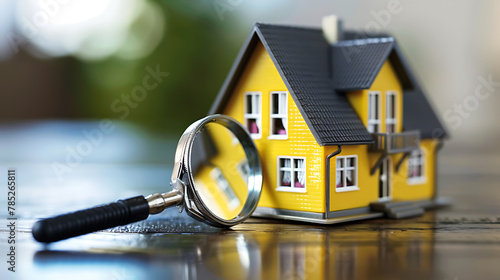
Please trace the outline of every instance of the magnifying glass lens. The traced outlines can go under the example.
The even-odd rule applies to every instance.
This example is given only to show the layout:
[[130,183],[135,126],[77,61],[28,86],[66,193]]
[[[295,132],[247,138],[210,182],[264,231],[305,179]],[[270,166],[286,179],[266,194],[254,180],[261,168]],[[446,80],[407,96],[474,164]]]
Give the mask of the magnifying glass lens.
[[208,210],[221,219],[228,220],[235,219],[242,210],[248,195],[248,180],[250,170],[248,160],[242,145],[238,139],[229,129],[222,125],[214,122],[206,124],[195,137],[192,148],[191,157],[191,164],[192,172],[195,188],[202,202]]

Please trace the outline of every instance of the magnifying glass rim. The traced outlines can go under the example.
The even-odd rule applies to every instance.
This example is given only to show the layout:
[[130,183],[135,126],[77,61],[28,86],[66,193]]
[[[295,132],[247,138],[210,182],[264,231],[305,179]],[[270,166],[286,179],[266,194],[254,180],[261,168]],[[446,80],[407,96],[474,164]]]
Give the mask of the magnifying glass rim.
[[[259,154],[255,145],[248,131],[238,121],[231,117],[224,115],[212,115],[201,119],[189,126],[181,137],[178,148],[179,158],[176,153],[176,167],[172,175],[172,180],[180,180],[182,166],[184,166],[186,171],[185,194],[184,199],[187,212],[196,218],[215,226],[224,227],[232,226],[242,222],[251,216],[257,206],[262,190],[262,172]],[[222,218],[215,214],[207,207],[195,186],[191,161],[191,154],[194,141],[196,137],[208,123],[217,123],[224,126],[234,134],[240,142],[246,155],[249,164],[248,191],[247,198],[241,211],[235,218],[227,220]]]

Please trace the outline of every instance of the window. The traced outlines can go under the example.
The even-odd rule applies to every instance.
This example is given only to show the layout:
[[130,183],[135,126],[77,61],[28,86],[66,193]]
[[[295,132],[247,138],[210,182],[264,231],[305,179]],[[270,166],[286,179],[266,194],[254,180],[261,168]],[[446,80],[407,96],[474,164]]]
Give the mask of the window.
[[288,123],[287,112],[287,92],[271,92],[270,109],[270,138],[279,139],[287,139],[287,128]]
[[244,119],[245,125],[251,135],[253,139],[259,139],[261,136],[261,129],[262,125],[261,116],[261,92],[247,92],[245,94],[244,115]]
[[408,160],[408,183],[413,184],[421,183],[425,181],[424,170],[424,154],[423,154],[422,150],[413,150]]
[[376,133],[380,132],[380,92],[374,91],[368,93],[368,131],[371,133]]
[[389,133],[394,133],[396,128],[396,93],[393,91],[390,91],[386,92],[386,132]]
[[212,179],[216,184],[223,195],[222,196],[226,203],[227,203],[230,210],[234,210],[235,209],[241,205],[241,203],[231,186],[221,171],[218,167],[214,167],[212,171],[211,170],[210,175]]
[[305,158],[299,157],[278,157],[278,175],[277,190],[286,191],[306,192],[306,177]]
[[339,192],[357,190],[359,190],[357,183],[357,156],[344,156],[342,157],[337,157],[336,162],[336,191]]
[[247,159],[244,159],[238,163],[236,167],[237,170],[243,181],[248,185],[248,180],[250,172],[250,167]]

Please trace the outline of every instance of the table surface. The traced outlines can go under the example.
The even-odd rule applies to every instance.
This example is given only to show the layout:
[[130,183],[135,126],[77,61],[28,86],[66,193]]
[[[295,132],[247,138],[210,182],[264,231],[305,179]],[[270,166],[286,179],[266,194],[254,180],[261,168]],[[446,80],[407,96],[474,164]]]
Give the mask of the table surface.
[[[136,195],[165,191],[169,183],[175,140],[158,139],[134,127],[124,124],[117,124],[117,130],[111,135],[106,135],[101,143],[93,147],[92,152],[73,162],[70,170],[55,172],[56,162],[64,164],[70,150],[82,143],[82,130],[96,128],[96,123],[38,123],[27,125],[0,125],[0,145],[12,147],[0,156],[0,181],[5,182],[8,168],[16,168],[18,183],[17,202],[16,273],[9,272],[5,263],[9,230],[4,209],[4,223],[0,224],[1,279],[197,279],[318,279],[322,278],[337,279],[500,279],[500,192],[498,184],[500,175],[492,165],[500,163],[499,158],[495,153],[469,154],[452,149],[444,150],[440,161],[439,194],[453,200],[451,207],[428,212],[422,217],[402,220],[379,219],[333,225],[320,225],[253,218],[228,230],[217,229],[196,221],[172,208],[144,221],[47,245],[36,243],[31,236],[30,228],[36,219],[92,206]],[[6,205],[6,194],[1,194],[0,205]],[[470,168],[471,161],[476,168]]]

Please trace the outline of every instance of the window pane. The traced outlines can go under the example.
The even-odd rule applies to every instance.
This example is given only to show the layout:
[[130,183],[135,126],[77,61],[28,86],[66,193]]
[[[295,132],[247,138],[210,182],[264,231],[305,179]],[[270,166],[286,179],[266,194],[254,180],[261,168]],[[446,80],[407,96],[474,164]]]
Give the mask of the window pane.
[[356,184],[355,179],[355,171],[353,170],[347,170],[346,173],[346,186],[354,186]]
[[272,114],[278,114],[279,112],[279,94],[273,93],[272,96]]
[[283,115],[286,115],[287,112],[285,111],[287,110],[286,105],[286,93],[281,93],[280,96],[279,113]]
[[374,114],[373,118],[377,120],[379,119],[379,111],[378,113],[379,107],[379,97],[378,99],[379,95],[377,94],[375,95],[374,96]]
[[290,187],[291,185],[291,172],[289,171],[280,171],[280,186],[286,187]]
[[248,184],[248,179],[250,172],[250,168],[247,160],[244,160],[237,165],[237,169],[241,176],[241,177],[246,184]]
[[294,167],[299,169],[303,169],[305,167],[304,164],[305,160],[303,159],[295,159],[294,162]]
[[369,94],[368,111],[368,118],[370,119],[374,119],[374,113],[373,106],[374,102],[373,97],[375,97],[371,94]]
[[337,158],[336,164],[337,164],[336,168],[339,169],[343,167],[344,167],[343,162],[344,162],[343,160],[345,159],[341,158]]
[[409,159],[408,160],[408,178],[414,178],[423,177],[423,155],[421,151],[419,150],[415,150],[417,151],[413,151]]
[[253,111],[252,113],[259,114],[260,114],[260,113],[259,109],[260,110],[259,106],[260,102],[260,95],[254,95],[255,99],[254,98]]
[[287,122],[286,113],[286,93],[271,93],[271,102],[270,109],[271,117],[271,122],[270,135],[287,135],[287,129],[286,120]]
[[343,173],[345,172],[341,171],[337,171],[336,174],[336,187],[339,188],[343,187]]
[[286,130],[284,126],[284,122],[283,118],[273,118],[272,121],[272,132],[270,132],[274,135],[285,135],[287,134]]
[[291,167],[291,162],[290,162],[291,160],[286,158],[282,158],[281,160],[280,158],[280,167]]
[[355,158],[347,158],[347,166],[350,167],[355,167]]
[[390,97],[390,109],[391,107],[390,114],[390,118],[395,118],[395,95],[391,94]]
[[252,95],[248,94],[247,96],[246,94],[246,112],[244,113],[250,113],[248,114],[252,113]]
[[304,171],[295,171],[294,176],[295,174],[295,178],[294,187],[297,188],[304,188],[305,186],[305,176]]
[[239,201],[239,200],[235,193],[233,189],[228,185],[228,187],[223,190],[224,192],[224,193],[230,202],[235,201]]
[[219,170],[215,178],[219,187],[226,196],[228,200],[228,201],[232,201],[236,200],[239,201],[238,198],[231,187],[229,183],[222,173]]
[[259,132],[259,128],[256,119],[247,119],[247,127],[248,131],[252,134],[258,134]]
[[394,95],[388,93],[386,96],[386,107],[387,105],[386,112],[386,119],[390,119],[394,118]]

